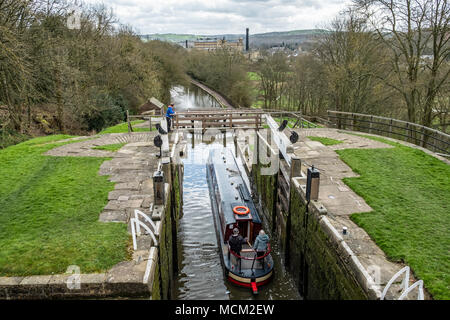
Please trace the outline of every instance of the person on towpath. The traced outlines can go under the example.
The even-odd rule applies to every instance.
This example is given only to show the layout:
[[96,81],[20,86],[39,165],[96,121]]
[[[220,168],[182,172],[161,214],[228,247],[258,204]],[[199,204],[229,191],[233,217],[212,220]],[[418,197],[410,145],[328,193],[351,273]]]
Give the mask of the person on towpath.
[[166,114],[167,126],[168,132],[171,132],[171,125],[172,123],[173,117],[175,114],[174,108],[174,104],[172,102],[168,107]]

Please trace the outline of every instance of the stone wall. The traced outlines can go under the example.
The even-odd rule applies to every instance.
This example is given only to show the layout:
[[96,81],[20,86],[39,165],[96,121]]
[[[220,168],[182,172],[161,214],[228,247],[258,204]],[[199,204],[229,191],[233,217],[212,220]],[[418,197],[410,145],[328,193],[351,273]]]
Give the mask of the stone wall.
[[277,174],[273,175],[261,175],[261,168],[264,166],[260,165],[253,165],[251,170],[252,174],[252,179],[254,182],[253,186],[254,188],[253,192],[259,197],[259,201],[261,205],[263,214],[266,222],[271,230],[275,232],[276,222],[276,198],[277,178]]
[[172,228],[172,222],[171,207],[172,203],[170,195],[166,200],[166,205],[164,213],[161,219],[162,231],[159,237],[159,266],[160,270],[161,292],[161,299],[166,300],[170,298],[171,285],[173,281],[173,253]]
[[295,187],[291,189],[291,198],[288,222],[290,231],[288,236],[289,242],[288,248],[289,262],[288,268],[292,274],[301,294],[307,299],[333,299],[342,300],[369,299],[368,295],[353,273],[349,264],[349,256],[344,253],[339,246],[339,242],[335,241],[329,232],[333,232],[325,222],[326,209],[320,203],[313,201],[307,205],[305,188],[299,185],[297,181],[291,181]]
[[[310,202],[307,209],[305,178],[291,178],[290,185],[289,210],[287,215],[281,210],[277,210],[278,203],[277,192],[278,174],[270,176],[261,176],[261,165],[253,165],[251,174],[254,186],[263,209],[264,217],[274,233],[273,235],[278,240],[287,265],[287,269],[291,274],[300,292],[305,299],[333,299],[337,300],[354,299],[379,299],[379,292],[370,287],[367,273],[351,250],[342,238],[328,221],[326,208],[318,202],[314,201]],[[283,213],[283,220],[278,216]]]
[[[171,293],[174,283],[177,270],[177,246],[177,233],[180,220],[182,216],[182,192],[183,170],[183,164],[172,163],[170,166],[171,184],[170,194],[167,198],[164,214],[161,218],[162,224],[162,231],[160,235],[159,245],[160,245],[159,263],[161,294],[160,299],[166,300],[171,298]],[[152,295],[152,299],[157,298]]]

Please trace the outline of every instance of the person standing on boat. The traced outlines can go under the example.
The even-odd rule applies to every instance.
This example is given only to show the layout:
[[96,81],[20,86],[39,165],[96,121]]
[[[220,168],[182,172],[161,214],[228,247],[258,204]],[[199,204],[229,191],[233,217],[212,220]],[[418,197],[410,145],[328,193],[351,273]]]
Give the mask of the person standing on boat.
[[[255,242],[253,248],[257,253],[257,256],[258,258],[264,256],[268,248],[269,238],[265,232],[264,230],[260,230],[259,235],[256,237]],[[261,264],[263,264],[262,258],[261,260],[260,258]]]
[[[248,239],[246,237],[245,239],[239,234],[239,230],[238,228],[234,228],[233,233],[229,238],[228,243],[230,247],[230,251],[231,250],[238,256],[240,256],[243,244],[247,243]],[[235,257],[237,258],[237,262],[240,264],[241,259],[239,257]]]
[[174,105],[173,103],[169,105],[167,110],[166,115],[167,127],[169,133],[171,131],[171,127],[173,116],[175,113],[174,109]]

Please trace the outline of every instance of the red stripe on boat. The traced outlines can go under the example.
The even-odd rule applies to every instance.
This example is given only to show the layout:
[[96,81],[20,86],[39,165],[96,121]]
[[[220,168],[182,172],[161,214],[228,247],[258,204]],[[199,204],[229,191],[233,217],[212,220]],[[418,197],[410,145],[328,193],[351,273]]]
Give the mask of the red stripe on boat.
[[[233,283],[243,287],[252,288],[252,284],[250,283],[245,283],[237,280],[229,276],[228,275],[228,280]],[[271,279],[271,277],[269,277],[269,278],[261,282],[255,283],[256,286],[261,286],[267,284]]]
[[258,290],[257,287],[256,282],[251,282],[251,286],[252,288],[253,294],[258,294]]

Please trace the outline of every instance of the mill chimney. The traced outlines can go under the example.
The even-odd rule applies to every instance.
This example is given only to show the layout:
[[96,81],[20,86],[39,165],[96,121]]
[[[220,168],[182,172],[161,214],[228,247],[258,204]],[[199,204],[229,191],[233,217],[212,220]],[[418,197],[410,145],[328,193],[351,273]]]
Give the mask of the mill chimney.
[[246,31],[246,52],[250,51],[249,50],[249,28],[247,28]]

